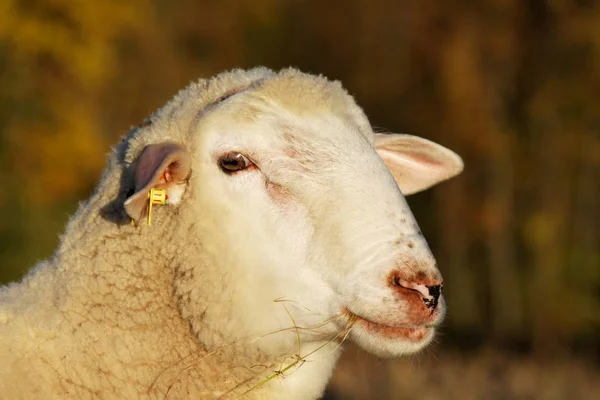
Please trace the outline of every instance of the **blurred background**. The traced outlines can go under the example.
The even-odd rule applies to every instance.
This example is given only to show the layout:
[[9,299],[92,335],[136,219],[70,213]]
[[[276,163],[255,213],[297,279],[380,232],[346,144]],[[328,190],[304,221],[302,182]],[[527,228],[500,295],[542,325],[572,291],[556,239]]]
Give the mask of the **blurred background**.
[[0,284],[17,279],[34,263],[51,255],[68,217],[91,192],[104,166],[106,154],[119,137],[164,103],[190,81],[236,67],[263,65],[276,69],[289,66],[341,80],[369,116],[374,128],[423,136],[455,150],[466,160],[464,174],[427,192],[410,197],[409,202],[439,262],[444,278],[449,314],[436,344],[419,355],[392,361],[378,360],[349,345],[327,393],[327,399],[600,399],[600,6],[594,0],[457,0],[453,2],[393,0],[186,0],[174,2],[163,0],[100,1],[72,0],[0,0]]

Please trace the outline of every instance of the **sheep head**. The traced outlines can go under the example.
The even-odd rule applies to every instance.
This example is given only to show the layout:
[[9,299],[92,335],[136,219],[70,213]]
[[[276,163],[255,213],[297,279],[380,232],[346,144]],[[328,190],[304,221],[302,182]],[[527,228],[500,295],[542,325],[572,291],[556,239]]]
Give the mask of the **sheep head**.
[[403,195],[413,194],[461,172],[463,162],[455,153],[430,141],[409,135],[374,134],[365,115],[339,84],[289,69],[276,74],[264,70],[253,80],[242,74],[246,81],[219,87],[212,99],[201,104],[188,94],[179,96],[138,133],[140,138],[151,137],[150,144],[139,139],[137,149],[136,190],[124,206],[134,220],[143,217],[143,200],[151,187],[161,187],[173,194],[178,212],[169,216],[178,219],[173,235],[185,236],[177,261],[176,288],[182,316],[190,321],[193,331],[208,349],[244,338],[257,338],[251,343],[265,353],[280,354],[294,350],[299,338],[303,346],[347,336],[372,353],[386,357],[415,352],[430,342],[445,313],[441,275]]

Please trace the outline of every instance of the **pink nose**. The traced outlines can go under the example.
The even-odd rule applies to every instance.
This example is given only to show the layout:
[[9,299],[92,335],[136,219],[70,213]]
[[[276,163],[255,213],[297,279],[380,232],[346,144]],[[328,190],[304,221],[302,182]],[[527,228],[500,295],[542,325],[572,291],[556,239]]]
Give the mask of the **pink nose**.
[[441,295],[443,284],[442,280],[438,278],[427,277],[427,274],[421,272],[416,275],[418,276],[411,279],[404,277],[398,272],[394,272],[391,276],[390,281],[390,286],[397,292],[403,295],[405,294],[407,290],[418,293],[427,307],[433,311],[437,307],[439,298]]

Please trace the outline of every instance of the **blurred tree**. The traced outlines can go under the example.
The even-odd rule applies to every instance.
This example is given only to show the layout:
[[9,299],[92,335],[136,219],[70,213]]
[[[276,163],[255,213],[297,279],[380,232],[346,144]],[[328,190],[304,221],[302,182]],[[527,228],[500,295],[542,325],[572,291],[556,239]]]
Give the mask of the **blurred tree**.
[[[80,0],[25,1],[5,0],[0,4],[0,87],[0,130],[0,179],[5,189],[0,197],[2,216],[0,228],[4,276],[14,279],[29,264],[39,257],[56,245],[56,235],[64,221],[65,211],[73,208],[64,202],[84,195],[90,190],[103,165],[108,143],[98,119],[102,111],[97,100],[117,68],[115,41],[128,30],[140,29],[143,24],[138,11],[148,5],[146,1],[123,2],[111,1],[97,3]],[[37,250],[25,252],[26,247]]]

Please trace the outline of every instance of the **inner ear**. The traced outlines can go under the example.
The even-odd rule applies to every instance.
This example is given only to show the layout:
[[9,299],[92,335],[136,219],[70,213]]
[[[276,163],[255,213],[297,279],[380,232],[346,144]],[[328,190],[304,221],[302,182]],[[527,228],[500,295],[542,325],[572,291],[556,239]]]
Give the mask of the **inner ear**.
[[403,194],[408,195],[419,192],[460,173],[463,168],[462,159],[454,152],[440,145],[428,140],[411,135],[401,134],[376,134],[374,145],[375,149],[386,165],[394,178]]
[[166,189],[169,204],[175,204],[179,202],[191,169],[191,158],[188,151],[179,144],[170,141],[146,146],[136,161],[135,172],[135,192],[124,202],[124,207],[127,213],[133,220],[137,221],[144,217],[147,212],[148,196],[151,189]]

